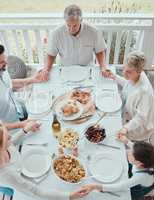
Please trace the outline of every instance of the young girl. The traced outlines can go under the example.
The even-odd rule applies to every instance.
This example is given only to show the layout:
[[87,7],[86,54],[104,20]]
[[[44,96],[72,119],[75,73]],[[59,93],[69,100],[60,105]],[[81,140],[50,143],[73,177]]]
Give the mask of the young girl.
[[118,134],[118,139],[127,145],[130,149],[127,153],[129,162],[132,166],[132,170],[130,171],[129,169],[129,176],[130,178],[124,181],[118,182],[120,183],[106,184],[92,184],[84,187],[86,188],[87,192],[91,192],[92,190],[96,190],[102,192],[108,191],[109,192],[117,192],[124,191],[130,189],[131,189],[131,192],[132,200],[141,200],[143,199],[145,194],[149,193],[154,187],[154,169],[153,171],[154,165],[154,146],[148,143],[144,142],[138,142],[134,143],[130,142],[124,134]]
[[75,199],[80,198],[86,195],[86,194],[83,189],[77,191],[72,193],[66,192],[57,191],[49,188],[43,188],[24,179],[20,174],[21,169],[21,165],[20,155],[13,144],[12,143],[16,144],[20,138],[21,139],[27,132],[34,130],[38,130],[39,125],[34,122],[29,122],[24,129],[24,131],[21,131],[13,135],[13,139],[11,141],[11,138],[7,130],[4,125],[0,122],[0,182],[4,184],[4,185],[8,185],[22,192],[24,192],[28,194],[29,195],[35,195],[35,200],[37,196],[43,198],[41,199],[60,200],[71,200]]

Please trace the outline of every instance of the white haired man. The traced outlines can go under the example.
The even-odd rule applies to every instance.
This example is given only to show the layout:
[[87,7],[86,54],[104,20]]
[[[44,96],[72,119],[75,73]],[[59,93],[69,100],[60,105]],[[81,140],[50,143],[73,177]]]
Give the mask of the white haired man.
[[109,72],[106,70],[105,57],[105,51],[106,47],[104,39],[101,32],[99,32],[96,28],[92,26],[82,22],[82,12],[80,8],[78,6],[74,5],[69,5],[71,6],[66,7],[64,11],[64,14],[65,24],[61,26],[54,30],[49,40],[47,58],[47,63],[43,70],[41,70],[42,78],[46,80],[48,80],[51,69],[57,55],[59,54],[61,64],[65,66],[72,65],[81,65],[85,66],[93,63],[93,55],[95,54],[99,65],[101,69],[104,76],[107,76]]

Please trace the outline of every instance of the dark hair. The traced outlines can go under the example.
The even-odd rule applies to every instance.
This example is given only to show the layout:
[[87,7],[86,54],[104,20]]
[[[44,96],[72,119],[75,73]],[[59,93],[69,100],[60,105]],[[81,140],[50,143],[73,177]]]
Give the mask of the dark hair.
[[3,45],[0,45],[0,56],[3,52],[4,54],[5,49]]
[[144,142],[136,142],[133,147],[133,154],[136,160],[141,162],[142,164],[143,162],[144,168],[146,168],[151,169],[149,168],[154,168],[154,146],[152,144]]

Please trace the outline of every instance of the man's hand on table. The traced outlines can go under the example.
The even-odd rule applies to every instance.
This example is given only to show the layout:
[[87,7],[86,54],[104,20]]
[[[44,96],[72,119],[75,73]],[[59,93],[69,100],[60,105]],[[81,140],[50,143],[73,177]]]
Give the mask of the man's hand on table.
[[[32,81],[30,82],[35,83],[39,83],[47,81],[49,79],[48,76],[50,76],[46,74],[48,73],[44,71],[47,71],[43,69],[39,71],[33,76],[31,78]],[[48,72],[49,74],[51,73],[49,72]]]
[[106,78],[108,78],[115,79],[115,75],[113,74],[111,70],[106,67],[103,67],[101,71],[102,72],[102,76]]
[[50,70],[45,67],[46,68],[41,69],[38,73],[40,77],[39,78],[43,81],[48,81],[49,80]]

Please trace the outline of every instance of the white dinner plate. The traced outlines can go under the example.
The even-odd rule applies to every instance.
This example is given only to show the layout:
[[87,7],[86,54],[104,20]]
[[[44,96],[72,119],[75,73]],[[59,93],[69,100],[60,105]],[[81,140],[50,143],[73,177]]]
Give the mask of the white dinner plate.
[[61,108],[66,104],[67,104],[68,101],[70,102],[71,100],[63,100],[57,104],[55,108],[55,110],[58,116],[63,120],[68,120],[68,121],[77,119],[82,115],[83,111],[83,107],[81,103],[77,101],[76,102],[77,106],[79,110],[78,112],[67,117],[68,116],[64,116]]
[[71,66],[63,67],[62,66],[61,77],[63,81],[74,82],[81,82],[83,81],[88,77],[89,73],[89,68],[85,66],[84,67],[79,65],[75,65]]
[[101,154],[97,154],[91,161],[89,165],[89,168],[92,175],[95,179],[104,183],[110,183],[116,181],[121,175],[123,171],[123,166],[120,160],[117,159],[119,158],[112,157],[114,156],[108,153],[103,153]]
[[50,109],[52,105],[52,98],[50,102],[47,102],[45,98],[38,98],[40,99],[35,99],[31,101],[29,101],[26,105],[26,106],[28,113],[32,114],[33,115],[43,115],[43,116],[49,113]]
[[23,174],[28,177],[33,178],[40,177],[46,173],[49,169],[51,166],[51,159],[47,151],[45,151],[45,149],[38,147],[40,148],[35,148],[28,151],[24,153],[23,152],[22,159],[22,174]]
[[96,95],[96,107],[100,110],[104,112],[114,112],[118,111],[121,107],[122,106],[122,102],[119,94],[111,90],[102,90],[104,91],[99,91],[101,92]]

